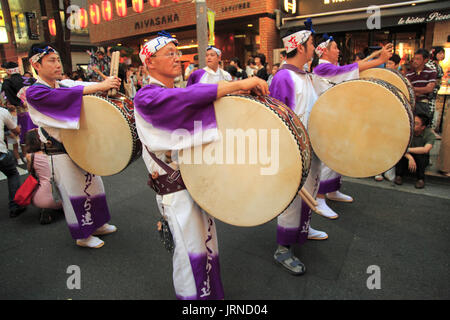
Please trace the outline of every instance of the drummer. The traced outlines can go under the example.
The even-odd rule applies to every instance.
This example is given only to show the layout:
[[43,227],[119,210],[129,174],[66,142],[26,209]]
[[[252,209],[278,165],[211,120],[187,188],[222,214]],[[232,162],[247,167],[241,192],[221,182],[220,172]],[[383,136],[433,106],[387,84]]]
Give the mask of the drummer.
[[61,142],[60,129],[79,129],[83,95],[90,94],[100,91],[106,91],[120,86],[120,80],[115,77],[111,77],[100,83],[85,83],[86,86],[63,87],[57,80],[61,77],[62,69],[60,57],[57,51],[46,44],[32,46],[29,55],[30,63],[38,75],[36,83],[29,87],[26,92],[26,99],[28,103],[30,116],[39,129],[40,140],[45,143],[44,151],[49,155],[53,193],[55,200],[62,200],[66,220],[69,230],[77,245],[90,248],[99,248],[105,244],[97,235],[104,235],[114,232],[118,229],[113,225],[108,224],[110,217],[102,179],[79,168],[70,158]]
[[195,71],[190,75],[187,84],[187,86],[197,83],[207,83],[214,84],[220,81],[232,81],[232,78],[230,74],[219,67],[219,63],[221,60],[222,53],[220,49],[216,48],[213,46],[208,46],[206,52],[206,58],[205,56],[206,67]]
[[[181,74],[180,52],[177,48],[178,42],[167,33],[160,33],[159,37],[151,40],[144,45],[139,55],[150,76],[150,84],[139,90],[134,98],[136,125],[143,148],[143,158],[148,170],[152,175],[151,184],[164,183],[170,190],[154,188],[158,192],[157,201],[163,216],[168,224],[174,243],[173,266],[173,280],[177,299],[223,299],[224,295],[221,281],[215,220],[202,210],[193,200],[180,179],[176,179],[179,171],[175,171],[173,183],[168,183],[168,179],[158,180],[174,169],[179,169],[176,162],[178,150],[214,141],[219,138],[213,102],[224,95],[240,90],[257,90],[259,94],[265,95],[269,92],[266,82],[258,78],[254,78],[233,82],[222,82],[218,84],[206,84],[198,83],[185,88],[174,88],[174,79]],[[201,122],[202,131],[194,131],[194,126]]]
[[[318,97],[314,88],[311,77],[303,70],[303,66],[312,59],[314,52],[314,33],[310,19],[305,22],[306,27],[295,28],[288,30],[282,40],[286,49],[287,60],[273,78],[270,88],[271,96],[283,102],[297,114],[304,125],[307,129],[309,115],[314,104]],[[291,274],[298,275],[304,274],[306,270],[305,265],[294,255],[292,246],[296,244],[303,245],[307,239],[323,240],[328,237],[327,233],[310,228],[311,210],[298,195],[291,204],[278,218],[277,237],[278,247],[274,255],[275,261],[287,269]],[[310,168],[310,172],[303,188],[314,196],[317,192],[320,180],[320,160],[313,154]]]
[[[392,44],[386,44],[378,54],[373,56],[375,59],[369,61],[365,60],[361,60],[349,65],[339,66],[338,62],[340,50],[333,38],[325,34],[323,41],[316,47],[315,52],[319,60],[318,65],[312,69],[315,74],[330,81],[315,81],[315,85],[319,95],[331,87],[335,84],[345,81],[359,78],[359,72],[381,65],[387,62],[392,55]],[[321,163],[321,169],[320,184],[317,199],[318,204],[317,208],[319,213],[323,216],[330,219],[336,219],[340,216],[326,204],[325,197],[332,201],[349,202],[353,202],[353,198],[339,191],[341,186],[341,176],[329,168],[323,163]]]

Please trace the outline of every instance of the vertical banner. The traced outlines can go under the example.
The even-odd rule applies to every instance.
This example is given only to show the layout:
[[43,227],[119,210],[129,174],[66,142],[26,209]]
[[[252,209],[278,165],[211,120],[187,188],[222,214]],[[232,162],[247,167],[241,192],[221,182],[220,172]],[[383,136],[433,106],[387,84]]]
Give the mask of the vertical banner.
[[209,29],[209,36],[208,45],[214,46],[215,44],[215,36],[214,32],[215,22],[215,12],[209,9],[207,9],[207,13]]

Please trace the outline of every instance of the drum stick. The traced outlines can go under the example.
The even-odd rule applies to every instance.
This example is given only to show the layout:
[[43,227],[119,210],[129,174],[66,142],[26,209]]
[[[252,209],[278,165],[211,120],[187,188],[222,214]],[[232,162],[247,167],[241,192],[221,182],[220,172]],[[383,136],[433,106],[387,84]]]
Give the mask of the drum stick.
[[307,206],[311,208],[311,210],[317,213],[317,209],[316,207],[305,194],[305,193],[301,192],[303,191],[301,189],[298,193],[298,194],[306,204]]
[[310,201],[311,202],[316,206],[318,206],[318,203],[316,201],[305,188],[303,188],[299,191],[302,192]]
[[374,52],[362,60],[363,61],[367,61],[371,60],[371,59],[376,57],[381,54],[382,50],[381,48],[380,50],[378,50]]
[[[112,53],[111,64],[110,76],[118,76],[118,71],[120,59],[120,52],[118,51],[116,51]],[[115,89],[110,89],[108,93],[108,96],[114,96],[117,94],[117,90]]]

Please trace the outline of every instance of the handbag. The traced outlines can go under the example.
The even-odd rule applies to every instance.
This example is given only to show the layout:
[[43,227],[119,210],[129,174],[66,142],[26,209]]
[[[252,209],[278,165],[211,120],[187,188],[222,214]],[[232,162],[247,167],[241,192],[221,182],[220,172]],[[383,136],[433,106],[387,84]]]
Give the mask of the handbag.
[[14,198],[14,202],[20,206],[26,206],[30,204],[31,204],[31,200],[33,195],[39,184],[39,182],[35,174],[34,167],[34,152],[31,157],[31,169],[30,173],[24,182],[19,188],[16,193]]

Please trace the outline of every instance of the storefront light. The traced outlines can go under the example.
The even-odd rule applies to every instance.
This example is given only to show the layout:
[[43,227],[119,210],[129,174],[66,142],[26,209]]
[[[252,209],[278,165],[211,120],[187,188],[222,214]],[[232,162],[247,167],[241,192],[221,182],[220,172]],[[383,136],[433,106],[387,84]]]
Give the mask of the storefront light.
[[138,13],[141,13],[143,10],[144,4],[143,0],[132,0],[132,6],[134,11]]
[[115,0],[116,6],[116,11],[119,17],[125,17],[127,14],[127,5],[126,0]]
[[161,2],[160,0],[149,0],[150,3],[152,7],[159,7]]
[[55,36],[56,36],[56,24],[55,19],[49,19],[48,22],[49,31],[50,35]]
[[101,20],[100,15],[100,7],[96,4],[91,4],[89,9],[90,11],[90,19],[92,23],[92,24],[97,25],[99,24]]
[[112,5],[110,0],[103,0],[101,4],[102,14],[102,16],[105,21],[110,21],[112,18],[113,13],[112,12]]
[[84,29],[85,28],[87,28],[88,24],[88,15],[87,11],[83,8],[80,8],[79,13],[79,26]]

